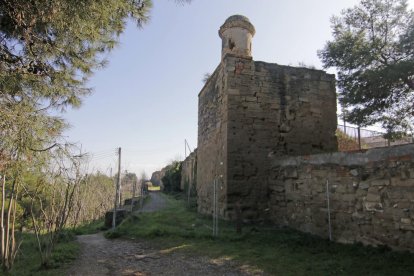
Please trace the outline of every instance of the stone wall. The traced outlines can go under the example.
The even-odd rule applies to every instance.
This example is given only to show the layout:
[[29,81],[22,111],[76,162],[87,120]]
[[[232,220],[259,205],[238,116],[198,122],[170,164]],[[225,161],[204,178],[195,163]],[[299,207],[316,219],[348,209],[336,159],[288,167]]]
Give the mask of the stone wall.
[[196,180],[197,159],[197,151],[196,149],[188,155],[186,159],[182,162],[181,175],[181,182],[180,186],[181,190],[187,190],[187,189],[190,184],[191,188],[196,182],[195,178]]
[[335,132],[337,124],[336,119],[336,100],[334,75],[327,74],[323,71],[304,68],[300,68],[255,61],[250,58],[243,58],[227,55],[222,63],[226,78],[226,85],[228,121],[227,126],[228,133],[227,137],[228,149],[227,159],[228,175],[227,183],[228,207],[227,217],[232,218],[234,204],[240,199],[245,219],[259,219],[267,205],[267,175],[270,168],[268,160],[269,155],[293,155],[337,151]]
[[328,238],[327,182],[328,184],[332,232],[333,240],[346,243],[360,242],[374,245],[385,244],[395,248],[414,250],[414,144],[385,148],[373,149],[363,152],[322,154],[306,156],[281,158],[277,157],[273,158],[271,172],[269,176],[269,217],[271,221],[279,225],[286,225],[293,228]]
[[[225,92],[225,80],[224,71],[220,65],[208,80],[199,94],[198,121],[197,176],[197,190],[198,200],[197,198],[198,211],[205,214],[211,214],[212,210],[213,190],[213,181],[220,181],[222,187],[224,187],[224,180],[226,176],[227,140],[227,96]],[[226,194],[224,189],[221,189],[219,195],[219,209],[221,214],[223,214],[226,206]]]
[[268,156],[293,155],[337,151],[337,143],[335,135],[336,125],[336,100],[334,76],[319,70],[292,67],[253,61],[251,57],[238,57],[227,54],[199,94],[198,162],[197,175],[198,206],[200,212],[210,214],[212,205],[212,184],[215,179],[219,182],[219,202],[220,216],[233,220],[235,203],[240,201],[245,219],[263,219],[263,210],[267,208],[267,176],[270,170]]

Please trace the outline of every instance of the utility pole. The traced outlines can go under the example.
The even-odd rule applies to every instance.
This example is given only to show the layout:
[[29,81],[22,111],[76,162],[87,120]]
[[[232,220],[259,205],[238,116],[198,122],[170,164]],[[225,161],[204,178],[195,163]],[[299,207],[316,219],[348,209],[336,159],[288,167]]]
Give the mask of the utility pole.
[[185,160],[187,156],[187,152],[186,151],[187,149],[186,140],[184,140],[185,146],[184,144],[185,148],[185,152],[184,159]]
[[192,150],[189,145],[187,140],[186,139],[184,140],[185,144],[185,156],[184,160],[187,156],[187,148],[189,151],[189,155],[192,151]]
[[118,199],[118,204],[120,207],[121,203],[121,188],[122,190],[121,183],[121,147],[119,147],[118,150],[118,172],[117,181]]
[[132,188],[132,197],[133,199],[136,195],[136,190],[137,180],[133,180],[132,185],[133,185]]
[[116,225],[116,218],[117,208],[119,204],[120,206],[120,191],[121,173],[121,147],[119,147],[118,150],[118,173],[116,187],[115,201],[113,215],[112,228],[115,229]]

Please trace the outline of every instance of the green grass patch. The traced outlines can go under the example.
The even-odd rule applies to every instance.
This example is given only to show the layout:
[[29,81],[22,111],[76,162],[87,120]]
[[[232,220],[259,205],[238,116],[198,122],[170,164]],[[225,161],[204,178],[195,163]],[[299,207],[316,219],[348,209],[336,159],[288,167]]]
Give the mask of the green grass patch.
[[37,245],[37,242],[34,234],[24,233],[21,236],[22,243],[13,268],[10,272],[10,275],[64,275],[68,265],[74,261],[78,257],[80,249],[79,245],[75,240],[75,235],[93,234],[102,230],[104,225],[103,218],[80,226],[74,229],[64,231],[59,234],[59,239],[52,254],[50,262],[47,269],[40,267],[40,258]]
[[72,230],[76,235],[80,235],[93,234],[97,233],[100,231],[105,230],[104,223],[104,218],[97,220],[86,223]]
[[37,242],[33,234],[25,233],[21,236],[23,242],[22,243],[14,265],[9,275],[17,275],[21,276],[32,275],[64,275],[66,269],[69,264],[75,260],[79,253],[80,248],[77,242],[76,244],[74,233],[67,232],[63,232],[59,238],[59,242],[56,244],[55,249],[52,254],[50,263],[48,268],[46,269],[40,267],[40,258],[37,246]]
[[409,253],[394,252],[386,248],[365,247],[361,245],[347,245],[330,242],[321,238],[289,229],[280,229],[270,226],[244,226],[242,235],[237,234],[232,223],[224,221],[219,222],[220,234],[217,238],[212,238],[211,220],[187,209],[184,202],[171,196],[167,196],[168,208],[155,213],[134,214],[128,218],[114,231],[107,232],[107,237],[122,237],[151,240],[162,249],[173,248],[193,254],[202,254],[215,258],[236,260],[242,264],[246,264],[272,274],[281,275],[378,275],[414,275],[414,255]]

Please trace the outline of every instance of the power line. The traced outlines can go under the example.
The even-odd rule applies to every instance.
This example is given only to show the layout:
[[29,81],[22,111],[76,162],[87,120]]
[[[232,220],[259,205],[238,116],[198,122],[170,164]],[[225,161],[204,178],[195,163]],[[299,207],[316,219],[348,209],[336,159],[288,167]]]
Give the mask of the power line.
[[96,156],[92,156],[91,155],[90,160],[93,160],[106,159],[111,158],[116,156],[113,154],[109,155]]

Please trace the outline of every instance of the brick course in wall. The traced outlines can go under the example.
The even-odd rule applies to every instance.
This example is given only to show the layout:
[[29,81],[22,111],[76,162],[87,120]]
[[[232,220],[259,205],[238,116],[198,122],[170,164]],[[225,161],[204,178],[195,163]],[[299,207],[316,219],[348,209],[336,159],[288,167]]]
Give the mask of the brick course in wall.
[[332,235],[334,240],[345,243],[361,242],[365,244],[378,245],[387,245],[394,248],[414,250],[414,144],[401,146],[395,146],[388,148],[372,149],[364,152],[323,154],[295,157],[273,158],[271,172],[269,176],[269,198],[268,205],[270,210],[269,219],[279,225],[285,225],[300,230],[328,238],[328,217],[326,185],[328,181]]

